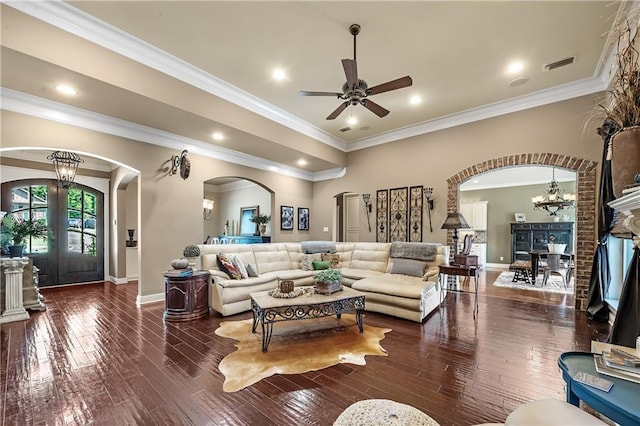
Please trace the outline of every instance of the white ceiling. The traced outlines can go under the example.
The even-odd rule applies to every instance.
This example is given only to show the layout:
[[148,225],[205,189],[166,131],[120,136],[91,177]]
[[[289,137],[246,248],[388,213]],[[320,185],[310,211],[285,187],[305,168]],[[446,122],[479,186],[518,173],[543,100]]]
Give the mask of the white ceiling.
[[[345,152],[573,97],[602,91],[607,85],[610,51],[606,36],[621,3],[606,1],[456,2],[386,2],[364,1],[345,2],[109,1],[60,2],[9,2],[3,5],[2,87],[19,93],[36,96],[174,134],[214,149],[220,147],[251,156],[248,160],[316,173],[342,166],[339,161],[307,154],[304,147],[281,146],[267,135],[258,137],[247,129],[220,125],[210,118],[141,96],[127,87],[118,87],[79,66],[69,70],[69,48],[58,44],[37,55],[36,48],[12,50],[19,44],[11,43],[11,36],[30,37],[39,45],[54,39],[52,28],[63,29],[95,44],[92,52],[76,51],[75,62],[101,56],[105,48],[211,93],[211,105],[220,97]],[[353,40],[347,29],[353,22],[363,26],[357,41],[358,76],[371,86],[409,74],[414,81],[411,87],[373,96],[373,100],[392,112],[383,119],[359,106],[350,107],[332,122],[324,118],[340,104],[336,98],[298,96],[298,90],[339,91],[346,78],[339,60],[353,57]],[[52,92],[52,85],[62,79],[81,88],[77,98],[64,98]],[[575,55],[575,64],[545,72],[542,65]],[[511,76],[505,72],[508,62],[522,60],[525,69]],[[276,66],[285,69],[289,78],[277,83],[269,75]],[[351,113],[360,120],[354,130],[340,132]],[[221,143],[210,139],[213,128],[222,128],[228,137]],[[421,95],[423,103],[412,107],[407,100],[413,95]],[[105,61],[102,66],[114,76],[120,71]],[[510,82],[518,78],[527,78],[527,83],[513,87]],[[309,165],[299,167],[295,161],[306,156]],[[37,24],[41,19],[54,27]]]

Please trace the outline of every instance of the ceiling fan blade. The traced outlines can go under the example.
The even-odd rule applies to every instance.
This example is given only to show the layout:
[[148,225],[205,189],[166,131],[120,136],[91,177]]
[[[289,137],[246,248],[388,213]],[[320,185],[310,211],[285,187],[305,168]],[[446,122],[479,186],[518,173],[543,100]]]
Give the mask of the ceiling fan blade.
[[325,119],[330,120],[332,120],[336,118],[340,113],[346,109],[349,104],[349,101],[345,101]]
[[342,59],[342,63],[346,77],[347,83],[350,88],[358,86],[358,80],[357,65],[355,60],[349,59]]
[[410,76],[406,76],[401,78],[400,78],[372,87],[367,90],[367,95],[372,95],[390,91],[410,86],[412,85],[412,80]]
[[334,92],[329,92],[309,91],[299,91],[299,95],[304,96],[334,96],[339,97],[343,95],[342,93]]
[[368,99],[362,99],[360,102],[363,106],[381,118],[384,117],[389,114],[390,111],[384,108],[372,101]]

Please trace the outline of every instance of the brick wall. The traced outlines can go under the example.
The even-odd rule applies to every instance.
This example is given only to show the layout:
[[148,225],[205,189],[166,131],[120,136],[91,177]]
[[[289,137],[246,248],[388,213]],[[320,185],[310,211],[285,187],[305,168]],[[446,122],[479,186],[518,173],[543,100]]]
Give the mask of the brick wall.
[[[576,234],[575,257],[575,309],[586,310],[588,290],[596,238],[596,211],[595,207],[596,197],[596,162],[575,157],[549,153],[525,153],[497,158],[473,165],[455,174],[448,179],[448,193],[447,212],[454,212],[458,210],[459,202],[459,185],[481,173],[504,168],[527,165],[535,165],[552,166],[576,172],[576,219],[575,230]],[[453,247],[452,231],[448,231],[447,244]]]

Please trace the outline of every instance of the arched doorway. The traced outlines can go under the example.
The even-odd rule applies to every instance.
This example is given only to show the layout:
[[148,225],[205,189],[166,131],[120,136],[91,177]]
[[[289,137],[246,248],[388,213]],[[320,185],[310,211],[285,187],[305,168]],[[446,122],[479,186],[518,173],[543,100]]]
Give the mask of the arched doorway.
[[[527,153],[502,157],[475,164],[460,171],[447,179],[448,191],[447,212],[454,212],[458,210],[460,194],[459,185],[479,174],[498,169],[523,165],[545,165],[570,170],[576,172],[576,224],[575,277],[576,281],[575,290],[575,308],[582,310],[586,309],[588,290],[591,270],[590,265],[595,246],[595,219],[596,179],[596,162],[576,157],[549,153]],[[452,231],[447,234],[447,244],[453,246]]]
[[38,242],[29,237],[27,244],[28,255],[33,259],[34,264],[39,270],[39,285],[43,287],[53,285],[85,282],[104,281],[104,193],[84,185],[76,184],[68,189],[60,189],[53,179],[24,179],[2,183],[2,210],[11,215],[25,219],[43,219],[51,232],[46,241]]

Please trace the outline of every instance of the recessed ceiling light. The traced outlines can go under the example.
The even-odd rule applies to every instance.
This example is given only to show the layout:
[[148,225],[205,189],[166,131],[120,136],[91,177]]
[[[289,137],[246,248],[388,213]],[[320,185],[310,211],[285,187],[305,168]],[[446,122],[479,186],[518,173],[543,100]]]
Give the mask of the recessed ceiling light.
[[347,122],[349,125],[353,125],[357,123],[358,121],[356,117],[352,116],[350,116],[347,121]]
[[299,159],[297,162],[297,163],[299,166],[303,166],[307,165],[307,161],[304,159]]
[[510,63],[507,68],[507,72],[510,74],[515,74],[523,70],[524,68],[524,64],[520,61],[517,61]]
[[480,182],[479,179],[475,179],[471,182],[474,183],[479,183]]
[[272,73],[272,78],[277,81],[282,81],[286,79],[287,77],[285,70],[281,68],[276,68]]
[[215,132],[212,134],[212,138],[215,140],[220,141],[224,139],[224,135],[220,132]]
[[422,97],[418,95],[413,95],[415,96],[411,96],[410,100],[410,104],[413,105],[418,105],[422,103]]
[[76,90],[72,87],[68,85],[64,84],[58,84],[60,85],[56,85],[56,90],[61,93],[66,95],[73,96],[77,94]]
[[275,172],[276,172],[280,169],[278,167],[274,166],[270,166],[268,167],[270,171]]

